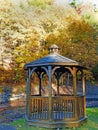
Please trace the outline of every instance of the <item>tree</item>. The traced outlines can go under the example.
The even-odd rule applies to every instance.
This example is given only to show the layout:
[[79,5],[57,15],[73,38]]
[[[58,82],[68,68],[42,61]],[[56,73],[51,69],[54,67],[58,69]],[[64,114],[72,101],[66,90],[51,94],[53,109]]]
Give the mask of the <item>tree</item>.
[[46,5],[52,5],[53,4],[53,0],[27,0],[28,5],[30,6],[41,7],[43,9],[44,9],[48,6]]
[[[6,62],[3,63],[3,66],[0,67],[5,70],[5,68],[9,73],[8,69],[9,70],[10,68],[11,72],[10,74],[13,75],[8,77],[13,77],[12,82],[17,76],[17,74],[15,73],[19,73],[18,67],[21,65],[19,65],[20,61],[19,57],[23,55],[20,54],[25,52],[22,52],[19,51],[21,50],[23,51],[21,48],[26,47],[24,46],[28,46],[28,52],[31,53],[29,50],[33,47],[36,46],[35,44],[37,44],[38,47],[39,48],[38,38],[40,37],[37,32],[35,28],[34,30],[34,23],[32,18],[31,20],[31,14],[27,13],[27,11],[23,9],[19,6],[17,6],[8,1],[1,1],[1,3],[2,3],[0,7],[1,11],[0,17],[1,21],[1,29],[0,31],[1,43],[0,43],[3,49],[2,55],[4,60],[7,56],[7,61],[11,61],[10,62],[6,64],[8,65],[5,64]],[[21,57],[22,70],[23,68],[23,62],[25,65],[26,58],[24,61],[23,57]],[[38,55],[33,51],[32,51],[32,55]],[[7,78],[6,77],[7,73],[5,73],[3,77]],[[37,38],[33,43],[31,39],[35,39]],[[27,57],[27,55],[24,55],[24,57]],[[35,13],[32,13],[32,17],[34,14]],[[6,68],[5,67],[5,66],[9,66]],[[24,48],[24,50],[25,51],[26,49]],[[35,50],[35,48],[32,49]],[[32,59],[33,61],[33,56]],[[37,41],[37,43],[35,42]],[[16,52],[17,50],[17,54]],[[17,69],[16,68],[17,65]],[[15,71],[17,70],[17,72]]]
[[[77,10],[79,14],[85,22],[89,24],[89,27],[90,25],[93,29],[93,37],[95,45],[95,50],[98,57],[98,12],[97,8],[96,10],[94,6],[89,3],[85,4],[86,5],[82,4],[81,4],[78,8]],[[92,72],[95,78],[96,79],[97,79],[98,67],[98,61],[97,63],[98,60],[96,60],[96,64],[93,68],[92,66]]]
[[[3,66],[1,65],[0,69],[4,71],[5,61],[4,59],[8,56],[7,61],[10,61],[9,64],[8,71],[10,67],[11,69],[11,73],[8,72],[9,73],[11,78],[13,82],[18,82],[20,78],[22,82],[24,76],[24,72],[23,67],[25,63],[32,61],[41,57],[47,54],[48,52],[46,48],[47,48],[52,44],[57,44],[61,49],[61,54],[68,57],[83,63],[83,66],[85,63],[87,67],[92,68],[90,65],[94,65],[96,60],[95,47],[93,35],[95,30],[85,22],[75,9],[68,5],[64,6],[59,6],[53,5],[51,0],[47,1],[42,1],[36,0],[38,1],[25,0],[26,4],[21,3],[17,5],[13,4],[10,0],[1,1],[3,0],[0,1],[2,4],[0,5],[1,13],[0,15],[1,25],[0,35],[1,39],[1,43],[0,43],[3,48],[3,59],[1,63],[3,63]],[[5,78],[6,76],[7,73],[5,73]],[[42,7],[44,6],[45,8]],[[7,62],[5,63],[8,64]]]
[[58,30],[60,31],[58,35],[50,34],[46,41],[47,45],[46,47],[50,46],[51,43],[57,43],[59,47],[60,45],[61,50],[61,54],[72,59],[77,61],[81,63],[87,67],[90,71],[89,71],[85,73],[87,73],[89,78],[92,77],[91,71],[93,66],[95,66],[97,58],[98,58],[95,51],[95,45],[93,35],[94,35],[94,31],[92,27],[87,24],[84,20],[80,19],[77,20],[75,19],[70,18],[66,21],[68,22],[67,26],[68,24],[67,28],[62,29]]
[[77,4],[76,0],[74,0],[69,4],[76,9],[77,8]]

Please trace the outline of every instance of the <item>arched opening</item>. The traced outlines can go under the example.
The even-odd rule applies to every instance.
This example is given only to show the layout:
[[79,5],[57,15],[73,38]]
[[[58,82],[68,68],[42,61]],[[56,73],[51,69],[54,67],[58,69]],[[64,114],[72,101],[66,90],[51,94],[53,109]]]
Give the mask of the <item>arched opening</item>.
[[41,96],[49,96],[49,86],[48,88],[49,84],[49,81],[48,76],[45,72],[43,76],[42,75],[42,79],[41,92]]
[[60,95],[73,95],[73,77],[69,70],[67,70],[61,75],[60,80],[60,87],[59,85],[60,91]]
[[56,96],[57,95],[62,95],[60,96],[67,95],[73,95],[73,77],[70,71],[67,69],[63,67],[60,67],[56,69],[55,70],[52,76],[52,95]]
[[76,77],[77,75],[77,95],[83,95],[83,89],[82,82],[83,72],[80,70],[78,70],[77,73]]
[[53,73],[52,78],[52,96],[56,96],[57,94],[57,80],[55,75]]
[[33,72],[31,76],[31,94],[32,96],[36,96],[39,95],[39,78],[36,72]]

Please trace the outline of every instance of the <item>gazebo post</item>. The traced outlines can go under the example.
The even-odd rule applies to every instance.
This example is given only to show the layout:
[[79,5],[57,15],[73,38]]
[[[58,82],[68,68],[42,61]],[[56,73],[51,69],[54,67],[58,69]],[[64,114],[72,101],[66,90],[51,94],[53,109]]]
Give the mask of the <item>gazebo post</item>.
[[41,93],[42,81],[42,77],[40,73],[39,80],[39,94],[41,97]]
[[50,66],[48,66],[48,71],[49,83],[49,119],[51,122],[52,116],[52,67]]
[[31,87],[30,74],[30,67],[28,70],[27,84],[27,99],[26,97],[27,106],[26,111],[28,119],[30,118],[31,112],[31,101],[30,97]]
[[77,83],[76,74],[77,68],[74,67],[73,70],[73,81],[74,93],[75,98],[77,94]]
[[77,100],[77,79],[76,74],[77,68],[74,67],[73,70],[73,87],[74,91],[75,103],[75,118],[77,121],[78,117],[78,113]]
[[57,95],[59,95],[59,78],[57,78]]
[[86,101],[85,94],[86,96],[85,84],[85,76],[83,72],[82,73],[82,84],[83,90],[84,102],[84,118],[86,115]]

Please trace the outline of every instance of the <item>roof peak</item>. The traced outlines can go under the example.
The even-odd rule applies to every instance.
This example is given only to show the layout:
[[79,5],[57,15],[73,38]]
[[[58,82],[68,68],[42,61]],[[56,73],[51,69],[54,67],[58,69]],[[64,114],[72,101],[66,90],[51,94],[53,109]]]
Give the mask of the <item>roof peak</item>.
[[49,49],[50,54],[57,53],[58,53],[59,47],[55,44],[54,44],[50,46]]

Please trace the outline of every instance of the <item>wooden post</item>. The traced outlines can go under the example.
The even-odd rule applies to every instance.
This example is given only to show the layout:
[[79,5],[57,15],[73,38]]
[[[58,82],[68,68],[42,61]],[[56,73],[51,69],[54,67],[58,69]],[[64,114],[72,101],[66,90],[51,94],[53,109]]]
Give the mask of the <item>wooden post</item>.
[[29,71],[26,71],[26,115],[28,118],[28,93],[29,81]]
[[57,78],[57,95],[59,95],[59,78]]
[[86,115],[86,100],[85,96],[86,96],[85,83],[85,76],[86,75],[82,74],[82,84],[83,90],[83,94],[84,98],[83,96],[83,101],[84,107],[83,105],[84,113],[84,118]]
[[31,83],[30,78],[30,67],[28,71],[27,85],[27,94],[26,103],[27,101],[26,108],[26,113],[29,120],[31,113],[31,98],[30,100],[31,92],[30,94],[31,90],[31,85],[30,81]]
[[52,70],[51,66],[48,66],[48,71],[49,83],[49,119],[51,122],[52,118]]
[[41,97],[41,91],[42,79],[41,75],[40,74],[39,81],[39,94]]
[[77,68],[74,67],[73,70],[73,83],[74,91],[75,103],[75,119],[78,120],[78,106],[77,93],[77,83],[76,74]]
[[73,87],[74,93],[75,98],[77,94],[77,85],[76,72],[76,68],[74,66],[73,71],[73,85],[74,89]]

